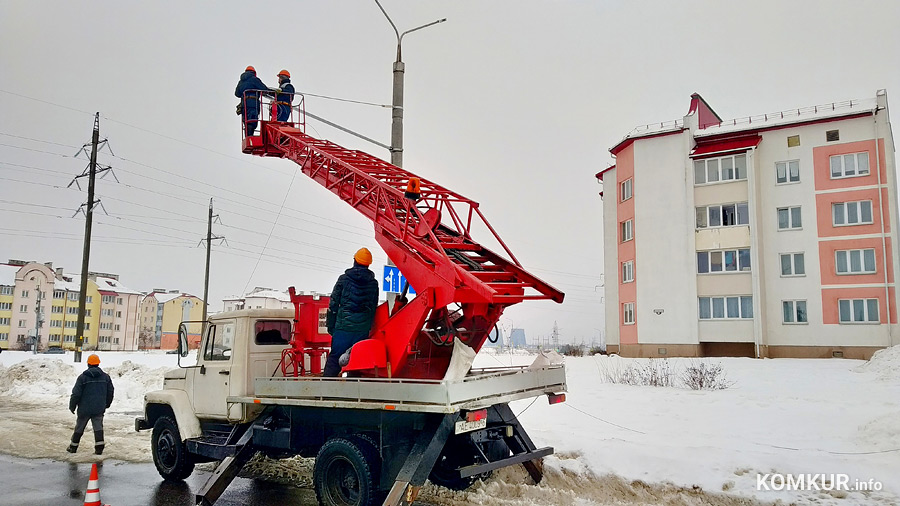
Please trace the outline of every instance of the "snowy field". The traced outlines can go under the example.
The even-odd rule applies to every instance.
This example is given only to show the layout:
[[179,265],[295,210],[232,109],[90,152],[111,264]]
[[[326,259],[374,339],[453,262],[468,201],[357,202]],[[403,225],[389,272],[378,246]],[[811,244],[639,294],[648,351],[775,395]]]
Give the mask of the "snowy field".
[[[698,391],[669,387],[630,386],[605,382],[610,375],[632,364],[643,365],[646,360],[596,356],[566,358],[569,390],[566,403],[550,406],[544,397],[511,405],[538,446],[554,446],[556,454],[545,459],[545,478],[540,486],[526,485],[529,480],[520,466],[504,469],[466,492],[458,493],[426,486],[422,500],[436,504],[534,505],[667,504],[675,505],[798,504],[819,505],[900,504],[900,351],[900,347],[879,352],[872,361],[709,359],[710,363],[722,365],[731,386],[724,390]],[[66,408],[71,387],[85,365],[73,363],[73,355],[34,355],[22,352],[0,353],[0,452],[25,457],[89,463],[94,455],[86,451],[73,455],[64,452],[75,420]],[[150,463],[149,432],[135,433],[132,420],[141,412],[143,392],[161,387],[163,371],[175,366],[176,356],[156,352],[101,353],[101,367],[113,377],[117,397],[106,417],[107,449],[103,458]],[[795,491],[758,489],[758,475],[770,477],[769,489],[781,483],[770,476],[778,474],[847,474],[851,488],[858,482],[880,483],[881,491]],[[256,475],[308,484],[309,462],[261,463]],[[475,367],[529,364],[535,356],[484,351],[477,356]],[[670,359],[667,364],[678,374],[697,360]]]

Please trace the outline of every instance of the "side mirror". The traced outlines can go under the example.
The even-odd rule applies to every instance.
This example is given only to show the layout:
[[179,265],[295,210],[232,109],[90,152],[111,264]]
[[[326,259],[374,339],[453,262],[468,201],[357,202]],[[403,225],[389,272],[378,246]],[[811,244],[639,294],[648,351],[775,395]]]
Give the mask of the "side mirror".
[[179,357],[186,357],[188,353],[187,329],[184,323],[181,323],[179,327],[178,334],[177,351]]

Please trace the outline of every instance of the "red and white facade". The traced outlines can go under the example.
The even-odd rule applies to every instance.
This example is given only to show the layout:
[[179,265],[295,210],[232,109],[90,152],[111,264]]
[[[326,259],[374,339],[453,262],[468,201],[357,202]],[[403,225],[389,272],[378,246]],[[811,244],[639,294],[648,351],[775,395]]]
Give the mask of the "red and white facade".
[[609,151],[616,157],[615,165],[596,174],[603,184],[606,326],[608,350],[628,356],[684,356],[729,355],[768,357],[868,357],[878,349],[900,343],[894,275],[899,269],[897,235],[892,228],[898,220],[895,156],[885,91],[879,91],[874,99],[837,103],[733,120],[722,120],[699,95],[693,94],[689,112],[682,120],[639,127]]

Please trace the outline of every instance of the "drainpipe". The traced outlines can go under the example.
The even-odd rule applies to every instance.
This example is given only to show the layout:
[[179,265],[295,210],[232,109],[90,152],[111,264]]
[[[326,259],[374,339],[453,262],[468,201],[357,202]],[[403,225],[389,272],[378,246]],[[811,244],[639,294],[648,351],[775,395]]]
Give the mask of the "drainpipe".
[[[887,266],[888,258],[886,245],[885,222],[884,223],[885,216],[882,199],[882,183],[880,165],[880,155],[877,116],[878,105],[872,113],[873,119],[873,127],[875,134],[875,153],[878,188],[878,200],[880,219],[883,265],[883,272],[885,291],[887,326],[889,342],[888,346],[893,345],[893,340],[891,316],[891,302],[889,288],[889,283]],[[894,224],[895,229],[898,224]],[[894,253],[892,248],[892,254]]]
[[762,358],[760,354],[760,344],[763,325],[761,308],[763,304],[761,286],[760,282],[762,265],[760,258],[759,224],[756,215],[759,198],[757,191],[756,167],[756,154],[757,150],[755,147],[747,152],[748,201],[749,226],[750,230],[751,272],[751,287],[752,305],[754,313],[753,324],[753,331],[755,351],[755,358]]

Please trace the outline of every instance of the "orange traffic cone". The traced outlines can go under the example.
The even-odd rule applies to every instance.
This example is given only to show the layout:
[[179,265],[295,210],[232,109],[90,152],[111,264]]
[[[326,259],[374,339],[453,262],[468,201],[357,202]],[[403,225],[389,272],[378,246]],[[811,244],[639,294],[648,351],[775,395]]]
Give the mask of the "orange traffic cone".
[[99,490],[98,475],[97,464],[93,462],[85,497],[84,506],[102,506]]

